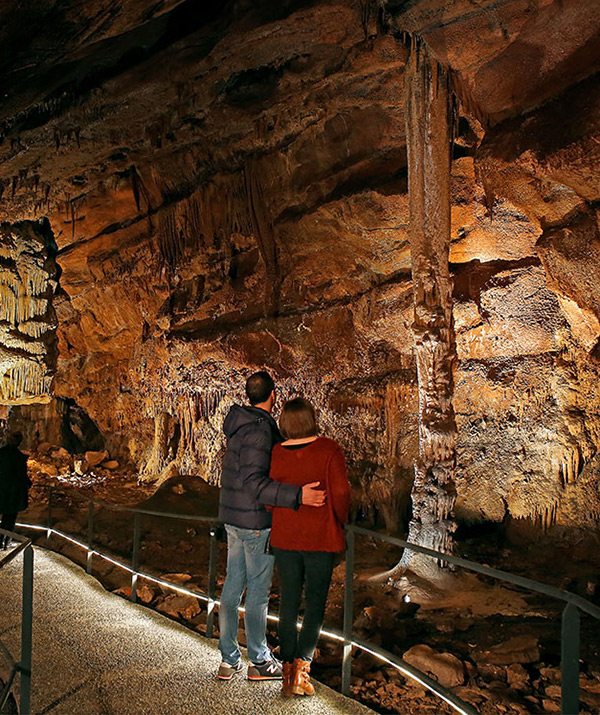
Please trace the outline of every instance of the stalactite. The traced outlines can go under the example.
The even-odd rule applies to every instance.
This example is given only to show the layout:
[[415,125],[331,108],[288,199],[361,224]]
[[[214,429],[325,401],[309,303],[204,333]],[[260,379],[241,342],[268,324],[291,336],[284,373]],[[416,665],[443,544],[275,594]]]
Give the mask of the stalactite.
[[245,172],[246,188],[249,213],[252,219],[253,231],[266,267],[267,277],[265,284],[265,309],[267,314],[271,315],[277,313],[280,298],[281,278],[279,267],[277,236],[273,221],[268,208],[268,194],[264,186],[264,171],[261,171],[261,160],[254,158],[246,161]]
[[169,418],[169,414],[164,411],[160,411],[155,415],[154,434],[152,453],[143,471],[143,473],[152,477],[159,475],[166,465]]
[[396,448],[398,435],[400,430],[401,418],[401,406],[405,401],[403,398],[403,392],[400,388],[387,384],[386,393],[384,402],[385,418],[385,425],[388,449],[388,453],[391,459],[396,457]]
[[48,229],[37,222],[23,222],[15,224],[0,224],[0,341],[0,401],[15,403],[45,398],[50,394],[56,359],[56,318],[51,301],[56,285],[56,266],[51,256],[55,249],[50,238],[44,232]]
[[[409,529],[409,541],[445,552],[451,552],[453,530],[452,513],[455,500],[454,477],[455,463],[456,425],[452,402],[454,389],[453,372],[456,353],[452,314],[452,285],[449,272],[451,127],[452,104],[447,73],[429,55],[428,47],[418,38],[413,37],[405,79],[406,95],[406,116],[410,212],[410,239],[414,293],[414,332],[419,394],[419,454],[415,467],[415,477],[412,492],[413,514]],[[430,577],[437,577],[437,568],[431,559],[406,551],[400,565]]]
[[218,175],[202,186],[188,198],[167,208],[159,214],[158,245],[163,261],[173,269],[183,259],[187,246],[196,251],[204,247],[221,248],[222,237],[237,234],[252,235],[253,225],[249,213],[245,179],[242,173],[226,175]]

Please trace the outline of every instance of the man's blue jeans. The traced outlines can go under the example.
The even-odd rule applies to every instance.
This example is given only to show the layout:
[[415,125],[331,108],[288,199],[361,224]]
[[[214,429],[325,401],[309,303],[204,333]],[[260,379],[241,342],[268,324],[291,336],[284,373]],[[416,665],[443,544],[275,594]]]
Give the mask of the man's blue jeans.
[[271,653],[266,642],[266,628],[268,604],[274,565],[274,556],[264,553],[271,529],[253,530],[226,525],[228,548],[226,579],[222,591],[219,613],[219,627],[220,631],[219,648],[224,662],[230,665],[235,665],[241,656],[237,640],[239,617],[238,611],[245,588],[246,592],[244,617],[248,656],[252,663],[260,663],[271,658]]

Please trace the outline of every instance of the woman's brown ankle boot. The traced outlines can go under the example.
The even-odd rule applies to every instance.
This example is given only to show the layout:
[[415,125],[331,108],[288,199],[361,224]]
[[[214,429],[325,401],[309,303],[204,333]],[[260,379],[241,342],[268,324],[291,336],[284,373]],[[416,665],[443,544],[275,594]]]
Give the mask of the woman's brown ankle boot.
[[294,674],[292,686],[293,693],[299,695],[314,695],[314,687],[311,683],[309,674],[311,662],[301,659],[295,659],[294,664]]
[[282,667],[283,673],[283,677],[282,692],[285,697],[294,697],[295,693],[293,689],[295,672],[295,667],[294,663],[283,662]]

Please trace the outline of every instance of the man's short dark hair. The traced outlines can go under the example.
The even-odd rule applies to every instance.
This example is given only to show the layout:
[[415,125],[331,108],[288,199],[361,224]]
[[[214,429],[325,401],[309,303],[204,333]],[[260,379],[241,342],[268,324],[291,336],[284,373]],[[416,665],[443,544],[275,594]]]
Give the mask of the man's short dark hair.
[[246,393],[251,405],[261,404],[267,400],[275,387],[272,377],[265,371],[260,371],[253,374],[247,379],[246,386]]
[[7,442],[7,444],[18,447],[22,443],[23,437],[22,433],[20,432],[14,432],[9,435]]

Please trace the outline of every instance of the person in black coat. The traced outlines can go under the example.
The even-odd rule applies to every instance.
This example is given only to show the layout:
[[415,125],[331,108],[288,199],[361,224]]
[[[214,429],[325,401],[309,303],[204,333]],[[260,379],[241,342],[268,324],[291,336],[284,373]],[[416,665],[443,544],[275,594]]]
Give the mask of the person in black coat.
[[[19,448],[22,441],[22,436],[19,432],[11,434],[6,445],[0,449],[0,512],[2,516],[0,527],[7,531],[13,531],[16,523],[18,512],[28,508],[28,492],[31,485],[27,470],[27,456]],[[5,550],[10,542],[10,537],[0,533],[0,547]]]

